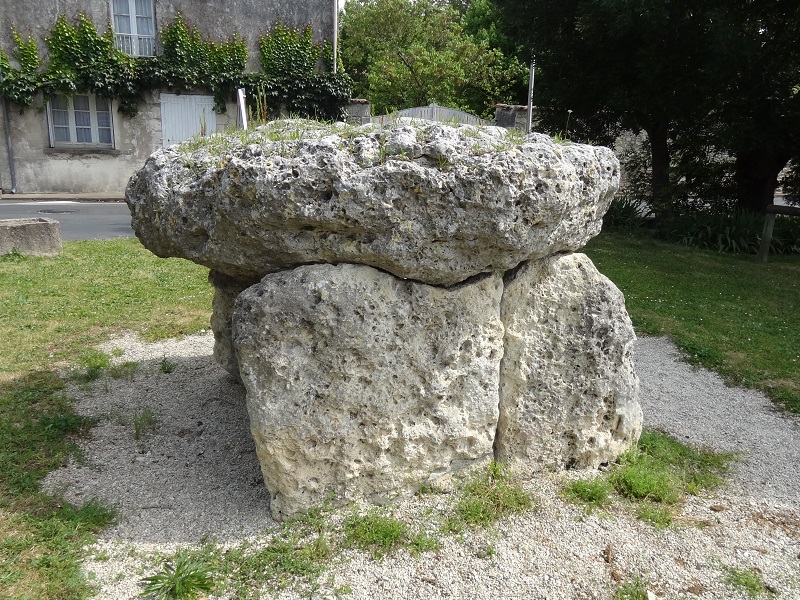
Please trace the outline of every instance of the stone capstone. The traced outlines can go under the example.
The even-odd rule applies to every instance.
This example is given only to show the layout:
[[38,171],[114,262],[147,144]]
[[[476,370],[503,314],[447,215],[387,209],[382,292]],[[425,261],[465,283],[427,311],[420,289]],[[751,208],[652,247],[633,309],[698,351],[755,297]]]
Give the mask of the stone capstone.
[[595,467],[614,460],[637,440],[642,426],[642,413],[638,400],[638,379],[635,373],[632,352],[635,335],[620,292],[612,282],[598,272],[589,258],[581,253],[554,256],[522,265],[506,284],[501,305],[502,320],[505,327],[504,354],[500,378],[500,416],[495,447],[497,460],[521,470],[532,467]]
[[360,498],[380,504],[434,482],[463,474],[493,458],[523,472],[540,468],[594,467],[614,460],[637,441],[643,423],[631,353],[634,336],[621,293],[577,250],[599,232],[602,218],[619,184],[619,164],[610,150],[575,144],[560,145],[537,133],[522,137],[498,128],[401,120],[391,127],[328,125],[293,120],[276,122],[252,132],[210,136],[156,152],[131,180],[126,193],[135,232],[144,245],[159,256],[179,256],[207,266],[215,289],[212,322],[215,360],[246,386],[251,429],[275,518],[285,518],[328,500],[338,503]]
[[277,519],[309,509],[332,495],[341,502],[363,497],[380,504],[397,495],[408,495],[438,475],[488,462],[493,456],[493,444],[497,427],[499,378],[504,329],[500,319],[502,280],[496,273],[448,289],[402,280],[370,267],[345,264],[305,266],[268,276],[239,295],[233,315],[233,338],[242,378],[247,390],[247,406],[264,480],[272,496],[271,510]]
[[602,218],[619,184],[619,164],[610,149],[574,144],[557,144],[542,134],[515,137],[503,128],[402,121],[395,127],[324,125],[284,120],[239,137],[217,135],[195,142],[158,150],[132,178],[126,192],[134,230],[143,244],[157,255],[183,257],[240,280],[257,280],[266,274],[312,263],[352,263],[369,265],[401,277],[436,285],[453,285],[480,273],[512,269],[522,262],[565,251],[576,251],[600,231]]

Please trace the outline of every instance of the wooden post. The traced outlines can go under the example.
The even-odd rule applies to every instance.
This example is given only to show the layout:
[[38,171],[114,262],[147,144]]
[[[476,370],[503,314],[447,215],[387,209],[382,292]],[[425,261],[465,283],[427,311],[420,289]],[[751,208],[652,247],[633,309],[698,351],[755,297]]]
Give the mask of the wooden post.
[[758,255],[758,259],[763,262],[767,262],[768,253],[774,228],[776,214],[780,214],[798,217],[800,217],[800,207],[794,206],[790,206],[776,205],[772,204],[765,207],[764,211],[766,214],[764,229],[762,235],[761,243]]
[[768,253],[774,228],[775,218],[775,213],[768,213],[766,216],[758,257],[761,262],[767,262]]

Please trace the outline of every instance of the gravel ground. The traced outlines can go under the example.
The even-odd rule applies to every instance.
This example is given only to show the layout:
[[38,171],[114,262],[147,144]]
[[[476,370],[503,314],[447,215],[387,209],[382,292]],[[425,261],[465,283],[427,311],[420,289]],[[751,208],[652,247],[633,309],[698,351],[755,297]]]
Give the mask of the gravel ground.
[[[346,551],[320,579],[318,589],[291,590],[263,596],[281,598],[333,598],[347,590],[347,599],[450,598],[611,599],[615,583],[639,576],[647,581],[650,598],[745,599],[749,595],[724,581],[730,568],[755,570],[779,598],[800,598],[800,422],[773,409],[768,399],[755,391],[727,387],[716,374],[686,365],[673,345],[665,338],[645,338],[637,342],[636,355],[646,427],[656,427],[688,442],[718,450],[741,452],[743,457],[729,485],[718,491],[687,500],[674,528],[659,531],[635,519],[631,507],[619,502],[608,511],[586,515],[582,508],[565,503],[558,490],[565,477],[588,475],[543,473],[523,483],[535,495],[539,509],[503,521],[494,528],[443,538],[443,549],[413,558],[405,550],[378,561],[358,551]],[[135,599],[141,592],[140,579],[153,571],[158,555],[209,537],[226,546],[260,539],[274,527],[247,422],[243,388],[213,363],[211,333],[147,345],[128,335],[105,346],[125,350],[121,359],[141,363],[132,378],[104,379],[90,388],[75,388],[79,413],[102,418],[82,445],[83,457],[48,475],[43,486],[79,504],[95,497],[118,509],[119,519],[88,552],[84,570],[98,584],[98,598]],[[425,515],[443,511],[448,496],[420,496],[394,506],[394,514],[416,524]],[[170,374],[161,372],[164,357],[176,367]],[[155,425],[147,428],[148,416],[154,417]]]

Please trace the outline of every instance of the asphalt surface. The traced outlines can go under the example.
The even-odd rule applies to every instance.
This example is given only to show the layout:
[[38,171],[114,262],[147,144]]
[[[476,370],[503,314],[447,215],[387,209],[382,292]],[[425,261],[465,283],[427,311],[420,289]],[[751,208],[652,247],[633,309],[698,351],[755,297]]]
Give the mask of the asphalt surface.
[[61,237],[64,241],[99,239],[108,239],[134,236],[129,209],[124,202],[106,202],[66,200],[8,200],[4,198],[0,202],[0,219],[41,218],[54,219],[60,223]]

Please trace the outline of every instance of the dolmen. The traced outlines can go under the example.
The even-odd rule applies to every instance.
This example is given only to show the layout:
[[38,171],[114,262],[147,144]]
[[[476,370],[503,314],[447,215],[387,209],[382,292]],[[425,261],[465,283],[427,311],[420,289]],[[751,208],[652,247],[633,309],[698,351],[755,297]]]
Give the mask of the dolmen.
[[209,267],[214,291],[212,322],[215,360],[244,384],[251,428],[274,516],[280,520],[326,501],[338,504],[360,499],[380,504],[496,460],[518,472],[599,466],[614,460],[637,441],[643,423],[631,350],[635,337],[620,291],[578,250],[600,231],[603,216],[619,186],[619,162],[608,148],[558,142],[536,133],[525,136],[499,128],[401,119],[387,126],[327,124],[298,120],[276,121],[251,131],[216,134],[157,151],[131,180],[126,192],[134,230],[144,246],[160,257],[181,257]]

